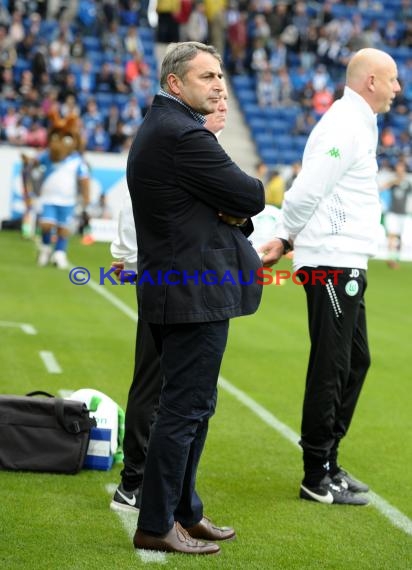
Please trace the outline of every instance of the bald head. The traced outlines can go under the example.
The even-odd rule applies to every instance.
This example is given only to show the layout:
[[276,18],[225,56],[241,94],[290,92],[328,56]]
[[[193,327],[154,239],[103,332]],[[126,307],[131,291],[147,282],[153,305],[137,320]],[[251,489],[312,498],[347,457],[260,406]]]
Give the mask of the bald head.
[[358,51],[351,59],[347,67],[346,78],[346,84],[364,98],[375,113],[383,113],[389,110],[395,96],[400,90],[397,68],[396,64],[392,57],[385,52],[374,48],[366,48]]

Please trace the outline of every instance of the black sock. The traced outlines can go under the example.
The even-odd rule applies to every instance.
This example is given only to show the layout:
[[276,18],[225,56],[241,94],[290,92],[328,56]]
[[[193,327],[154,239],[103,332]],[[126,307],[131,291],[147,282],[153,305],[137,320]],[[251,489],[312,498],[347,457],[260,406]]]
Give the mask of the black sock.
[[128,480],[123,479],[122,482],[123,489],[127,492],[132,492],[141,487],[141,481],[140,479],[136,479],[132,480],[133,479],[126,479]]
[[302,484],[307,487],[317,487],[325,476],[329,473],[329,464],[327,459],[321,459],[308,454],[304,452],[304,478]]

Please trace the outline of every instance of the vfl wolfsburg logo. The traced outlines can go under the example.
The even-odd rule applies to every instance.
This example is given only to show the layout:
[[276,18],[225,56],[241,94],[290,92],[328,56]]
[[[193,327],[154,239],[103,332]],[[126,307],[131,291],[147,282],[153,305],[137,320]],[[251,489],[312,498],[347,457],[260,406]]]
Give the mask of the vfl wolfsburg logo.
[[358,293],[359,289],[359,286],[357,281],[355,280],[349,280],[345,287],[345,292],[350,296],[354,296]]
[[332,147],[326,154],[334,158],[340,158],[340,152],[338,148],[334,147]]

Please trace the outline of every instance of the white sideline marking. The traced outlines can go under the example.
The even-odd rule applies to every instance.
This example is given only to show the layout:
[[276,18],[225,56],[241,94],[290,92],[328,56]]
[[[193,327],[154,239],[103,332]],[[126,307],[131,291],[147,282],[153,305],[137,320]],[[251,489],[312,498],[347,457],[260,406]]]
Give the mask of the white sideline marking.
[[[135,310],[132,309],[126,304],[117,297],[108,291],[106,285],[100,285],[92,279],[90,279],[87,284],[89,286],[96,292],[102,296],[115,306],[122,312],[131,319],[135,322],[137,322],[137,309]],[[71,269],[74,267],[73,265]]]
[[49,351],[40,351],[39,354],[46,368],[49,373],[59,374],[63,372],[55,357],[53,353]]
[[[295,446],[298,447],[299,435],[285,424],[281,422],[272,414],[243,392],[237,388],[227,380],[219,376],[219,383],[223,389],[230,393],[259,417],[265,423],[277,431],[286,439]],[[386,518],[395,526],[407,534],[412,535],[412,520],[405,515],[400,511],[378,495],[370,491],[368,495],[371,504]],[[96,291],[117,307],[135,322],[138,320],[137,311],[132,311],[129,307],[106,290],[104,286],[100,286],[91,279],[88,284]]]
[[[222,377],[219,377],[219,385],[242,403],[265,422],[266,424],[274,429],[295,446],[299,447],[298,441],[299,435],[286,425],[281,422],[267,410],[261,406],[246,394],[237,388],[228,381]],[[412,534],[412,520],[374,492],[370,491],[367,496],[373,506],[395,526],[411,536]]]
[[300,436],[285,424],[278,420],[276,417],[247,395],[221,376],[219,376],[219,385],[247,407],[265,423],[280,433],[281,435],[295,446],[299,447],[298,441]]
[[73,392],[73,390],[63,389],[59,389],[58,392],[59,397],[64,398],[70,398],[70,397]]
[[[131,511],[112,511],[117,514],[132,543],[136,529],[138,514]],[[147,550],[140,550],[136,549],[136,555],[140,558],[143,563],[153,563],[166,564],[167,562],[166,553]],[[117,484],[107,484],[105,487],[107,491],[112,497],[117,487]]]
[[10,322],[4,321],[0,321],[0,326],[5,327],[15,327],[19,328],[24,332],[27,334],[32,335],[36,335],[37,331],[31,324],[25,323]]

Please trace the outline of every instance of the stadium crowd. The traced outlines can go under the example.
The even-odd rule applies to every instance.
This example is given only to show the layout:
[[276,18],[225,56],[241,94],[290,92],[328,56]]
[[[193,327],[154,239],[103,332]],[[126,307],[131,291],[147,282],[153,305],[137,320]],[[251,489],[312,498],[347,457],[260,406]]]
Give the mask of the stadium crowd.
[[[226,67],[242,105],[242,88],[247,82],[249,102],[256,102],[257,112],[271,110],[281,113],[276,118],[289,117],[289,122],[277,125],[284,132],[285,128],[299,140],[298,153],[314,123],[341,93],[344,81],[344,71],[351,53],[363,47],[374,47],[388,51],[397,61],[403,92],[398,98],[391,114],[381,118],[380,160],[384,159],[393,167],[401,156],[412,170],[411,127],[412,75],[412,6],[410,0],[360,0],[295,2],[276,0],[157,0],[155,28],[148,12],[149,2],[132,0],[112,1],[79,0],[70,2],[66,0],[0,0],[0,99],[1,141],[8,144],[45,147],[47,135],[47,113],[56,104],[63,115],[75,110],[81,116],[86,150],[120,152],[127,149],[158,87],[158,72],[154,46],[156,40],[163,43],[186,40],[212,42],[224,55]],[[262,114],[266,126],[276,115]],[[274,119],[270,136],[278,135]]]

